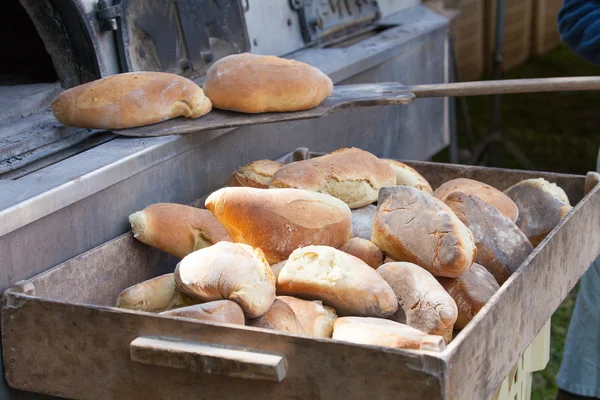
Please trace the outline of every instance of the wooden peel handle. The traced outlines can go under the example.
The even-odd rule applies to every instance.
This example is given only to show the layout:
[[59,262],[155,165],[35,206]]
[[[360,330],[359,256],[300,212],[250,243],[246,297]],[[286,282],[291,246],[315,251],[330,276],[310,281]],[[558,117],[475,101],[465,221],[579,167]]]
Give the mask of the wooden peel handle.
[[185,369],[195,372],[200,372],[238,378],[281,382],[286,376],[288,366],[284,355],[267,354],[216,346],[209,344],[182,341],[175,338],[157,337],[138,337],[130,343],[130,356],[132,361],[147,365]]

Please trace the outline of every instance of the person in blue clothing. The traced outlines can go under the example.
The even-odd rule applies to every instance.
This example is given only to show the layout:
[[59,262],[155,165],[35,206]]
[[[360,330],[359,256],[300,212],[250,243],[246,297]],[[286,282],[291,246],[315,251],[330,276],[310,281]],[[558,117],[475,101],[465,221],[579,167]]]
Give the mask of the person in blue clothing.
[[[568,332],[564,350],[563,359],[557,380],[557,384],[560,389],[557,400],[600,399],[600,256],[592,264],[581,280],[579,292]],[[558,28],[563,42],[575,53],[589,62],[600,65],[600,0],[565,0],[558,16]],[[600,172],[600,150],[596,169]]]

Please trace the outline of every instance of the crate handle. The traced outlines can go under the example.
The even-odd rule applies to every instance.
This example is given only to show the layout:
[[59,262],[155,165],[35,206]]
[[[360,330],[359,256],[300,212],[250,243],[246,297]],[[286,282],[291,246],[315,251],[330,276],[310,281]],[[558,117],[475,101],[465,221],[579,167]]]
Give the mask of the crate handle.
[[132,361],[141,364],[190,370],[196,372],[222,375],[230,377],[280,382],[287,376],[287,362],[285,356],[281,355],[261,353],[239,349],[221,347],[211,344],[184,341],[176,338],[160,337],[138,337],[130,343],[130,356]]

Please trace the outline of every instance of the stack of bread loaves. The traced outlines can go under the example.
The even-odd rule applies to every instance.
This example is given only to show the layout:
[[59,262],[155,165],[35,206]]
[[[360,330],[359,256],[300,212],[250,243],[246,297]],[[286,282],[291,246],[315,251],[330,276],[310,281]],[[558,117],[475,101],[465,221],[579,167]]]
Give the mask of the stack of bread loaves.
[[133,233],[138,240],[180,258],[174,273],[161,276],[126,289],[119,295],[116,306],[212,322],[243,325],[364,344],[441,352],[457,331],[465,327],[533,250],[532,241],[539,242],[570,208],[566,194],[557,186],[542,180],[523,181],[503,192],[484,183],[468,179],[456,179],[445,183],[434,191],[428,181],[415,170],[400,162],[380,159],[367,151],[351,148],[337,150],[324,156],[285,165],[265,160],[254,161],[234,172],[227,186],[209,195],[202,209],[173,204],[155,204],[130,216]]

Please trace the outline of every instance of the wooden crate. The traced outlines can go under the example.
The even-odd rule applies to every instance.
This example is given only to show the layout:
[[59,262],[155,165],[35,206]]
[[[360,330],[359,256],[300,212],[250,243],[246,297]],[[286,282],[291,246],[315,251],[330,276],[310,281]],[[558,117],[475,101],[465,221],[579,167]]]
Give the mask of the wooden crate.
[[535,55],[543,55],[554,48],[561,43],[561,41],[557,25],[557,20],[558,14],[563,4],[563,0],[534,0],[534,6],[532,16],[532,28],[533,32],[532,39],[532,53]]
[[[531,25],[533,9],[533,0],[505,0],[504,50],[503,55],[504,66],[503,70],[508,70],[517,66],[528,60],[531,54],[531,42],[532,32]],[[491,72],[492,68],[492,57],[495,47],[496,14],[497,0],[486,0],[485,20],[486,34],[485,44],[486,48],[485,53],[486,71]]]
[[[136,240],[128,233],[8,289],[2,297],[1,323],[6,382],[13,388],[77,399],[266,399],[399,399],[403,400],[490,399],[578,280],[600,252],[600,186],[597,179],[589,179],[591,190],[585,196],[586,177],[578,176],[421,162],[406,162],[420,171],[435,189],[447,180],[462,177],[476,179],[502,190],[526,178],[542,177],[563,187],[575,207],[533,252],[476,316],[442,352],[403,350],[347,343],[243,326],[207,322],[112,307],[119,292],[129,286],[172,270],[177,260]],[[285,157],[284,162],[303,159],[310,152],[301,149]],[[204,204],[199,198],[193,205]]]

